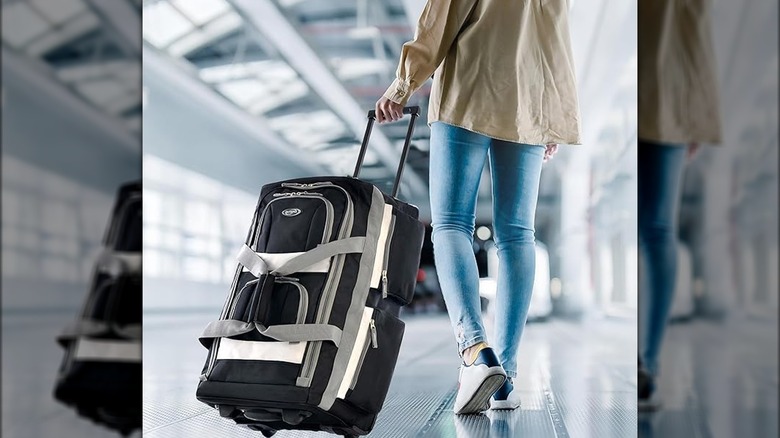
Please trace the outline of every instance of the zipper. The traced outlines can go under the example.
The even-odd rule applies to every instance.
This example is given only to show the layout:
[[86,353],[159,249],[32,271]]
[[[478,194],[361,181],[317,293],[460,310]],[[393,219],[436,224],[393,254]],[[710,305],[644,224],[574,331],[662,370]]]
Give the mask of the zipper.
[[335,184],[329,181],[319,181],[321,182],[307,183],[302,183],[286,182],[281,184],[281,187],[300,188],[304,189],[326,187],[335,186]]
[[299,297],[298,310],[296,320],[296,324],[304,324],[307,312],[308,306],[308,292],[304,286],[295,278],[287,277],[279,277],[276,279],[276,283],[292,284],[292,285],[296,286],[299,292]]
[[280,192],[274,193],[273,192],[272,197],[276,198],[281,197],[295,197],[303,195],[311,195],[323,197],[323,196],[325,196],[320,193],[316,192],[302,191],[303,192]]
[[[342,275],[345,255],[341,254],[337,256],[323,289],[323,295],[321,299],[321,304],[318,308],[315,323],[326,323],[330,316],[335,298],[335,290]],[[316,188],[334,188],[343,192],[347,201],[347,209],[343,223],[338,235],[339,240],[351,234],[354,218],[354,206],[350,195],[344,188],[328,181],[313,183],[282,183],[283,187],[307,189]],[[305,354],[300,377],[306,382],[300,386],[310,387],[311,379],[317,365],[321,349],[322,341],[313,341],[309,346]]]
[[371,339],[371,344],[374,349],[378,348],[378,339],[377,332],[374,319],[371,319],[369,323],[369,327]]
[[375,322],[372,318],[369,323],[369,329],[366,335],[366,339],[363,346],[354,375],[349,386],[349,390],[353,390],[355,387],[366,357],[370,345],[375,350],[378,346]]
[[393,215],[390,223],[385,244],[384,252],[383,267],[381,274],[381,283],[382,297],[383,299],[387,298],[388,294],[388,279],[387,275],[389,262],[390,250],[394,229],[396,221],[396,217],[397,216]]
[[370,283],[370,288],[375,289],[379,289],[381,286],[381,276],[384,265],[384,257],[386,247],[390,239],[390,226],[394,219],[393,208],[390,204],[385,204],[383,213],[379,235],[377,241],[376,256],[372,267]]
[[237,306],[237,302],[239,301],[242,294],[251,284],[256,284],[259,280],[260,279],[255,279],[247,282],[242,288],[236,296],[231,305],[231,308],[228,314],[231,318],[235,319],[235,307]]
[[[333,204],[320,193],[304,191],[300,192],[272,193],[273,199],[267,203],[263,209],[257,222],[257,225],[249,240],[250,245],[254,245],[262,228],[269,206],[274,202],[281,199],[287,199],[291,196],[323,200],[327,208],[326,223],[323,233],[322,243],[326,243],[331,239],[334,216]],[[216,360],[216,351],[219,346],[220,339],[216,338],[210,350],[211,355],[206,372],[201,376],[203,380],[207,379],[212,370]],[[237,298],[234,295],[227,300],[219,319],[225,319],[231,314],[236,304]],[[233,282],[231,286],[232,291],[235,287],[242,270],[240,266],[236,270]],[[351,200],[345,190],[342,188],[348,199],[351,213]]]
[[[318,312],[316,318],[316,323],[326,323],[330,316],[335,298],[335,290],[341,277],[343,271],[345,255],[341,254],[336,257],[335,265],[329,277],[323,290],[322,305],[318,308]],[[306,382],[302,386],[310,387],[310,382],[317,365],[322,345],[322,341],[316,341],[311,343],[305,355],[301,373],[301,377]],[[333,187],[342,191],[347,199],[348,208],[343,226],[338,235],[339,239],[345,238],[351,234],[354,220],[354,206],[351,197],[347,191],[343,188],[334,184],[331,183],[327,184],[322,184],[322,187]]]

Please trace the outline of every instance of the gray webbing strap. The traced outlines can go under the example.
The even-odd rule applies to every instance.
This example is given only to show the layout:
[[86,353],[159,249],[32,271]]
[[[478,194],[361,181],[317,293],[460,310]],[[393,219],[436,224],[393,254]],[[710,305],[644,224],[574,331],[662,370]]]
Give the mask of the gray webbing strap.
[[112,328],[114,332],[123,337],[130,339],[141,339],[143,330],[141,324],[129,324],[131,325],[119,326],[114,325]]
[[335,326],[327,324],[292,324],[278,325],[267,327],[259,323],[236,320],[217,320],[208,324],[199,338],[200,343],[208,348],[211,339],[223,337],[237,336],[256,330],[263,335],[279,341],[293,342],[310,341],[329,341],[338,346],[341,340],[342,330]]
[[256,323],[258,332],[263,335],[281,341],[293,342],[308,341],[329,341],[338,347],[341,338],[342,330],[333,325],[325,324],[300,324],[278,325],[267,327]]
[[[317,263],[339,254],[350,253],[359,253],[363,251],[366,237],[358,236],[338,240],[317,246],[317,247],[292,258],[271,272],[273,275],[283,276],[301,271]],[[259,277],[264,274],[268,273],[268,266],[259,254],[255,252],[247,245],[243,245],[237,257],[240,264],[249,270],[255,277]]]
[[288,275],[302,270],[316,263],[330,258],[339,254],[352,253],[362,253],[365,243],[365,237],[357,236],[338,240],[321,245],[289,260],[281,266],[270,273],[281,276]]
[[237,257],[238,262],[256,277],[260,277],[268,272],[268,267],[264,260],[255,252],[251,248],[245,244],[241,248]]
[[74,339],[85,336],[98,336],[110,334],[114,334],[127,339],[140,339],[142,335],[142,326],[139,324],[131,324],[119,326],[115,324],[111,324],[107,322],[88,319],[82,319],[68,326],[62,331],[58,337],[60,342]]
[[124,274],[140,273],[142,264],[142,256],[140,252],[114,251],[116,250],[106,249],[100,255],[95,265],[102,271],[108,272],[114,276],[118,276]]
[[235,336],[250,332],[255,329],[255,323],[230,319],[228,320],[219,320],[210,322],[203,331],[198,340],[206,347],[210,344],[210,340],[214,338]]

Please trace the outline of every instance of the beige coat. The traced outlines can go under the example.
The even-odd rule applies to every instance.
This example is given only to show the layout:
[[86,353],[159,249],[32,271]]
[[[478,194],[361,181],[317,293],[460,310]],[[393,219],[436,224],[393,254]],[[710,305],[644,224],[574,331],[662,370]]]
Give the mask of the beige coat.
[[384,95],[389,99],[404,106],[411,95],[435,72],[429,107],[428,122],[442,121],[499,139],[528,144],[546,144],[551,143],[580,144],[580,119],[573,62],[570,45],[567,0],[429,0],[419,20],[414,39],[403,46],[396,79]]
[[660,142],[685,144],[693,142],[716,143],[721,142],[721,127],[717,81],[710,27],[710,0],[639,0],[638,89],[638,135],[640,139]]

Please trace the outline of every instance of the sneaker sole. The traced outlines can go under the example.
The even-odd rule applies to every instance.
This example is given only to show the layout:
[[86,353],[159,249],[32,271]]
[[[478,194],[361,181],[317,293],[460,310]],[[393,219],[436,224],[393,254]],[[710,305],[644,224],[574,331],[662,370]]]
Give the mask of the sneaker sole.
[[454,413],[459,415],[466,414],[475,414],[489,409],[490,405],[490,400],[493,394],[504,384],[506,377],[501,367],[493,367],[496,369],[492,370],[492,374],[488,375],[482,382],[471,398],[460,410]]
[[490,399],[490,409],[495,410],[514,410],[520,407],[522,405],[519,401],[515,404],[508,400],[494,400]]

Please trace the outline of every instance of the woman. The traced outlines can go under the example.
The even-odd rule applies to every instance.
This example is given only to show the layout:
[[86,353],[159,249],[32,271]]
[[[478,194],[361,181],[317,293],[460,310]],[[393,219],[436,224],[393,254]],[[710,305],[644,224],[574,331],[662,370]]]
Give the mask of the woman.
[[[396,79],[375,106],[379,123],[398,120],[410,96],[435,72],[428,117],[431,126],[430,181],[434,255],[442,290],[463,362],[454,409],[457,414],[477,413],[487,409],[516,409],[519,405],[519,391],[514,390],[512,380],[517,374],[516,356],[532,293],[534,269],[534,218],[542,163],[556,152],[558,143],[580,144],[579,116],[568,26],[568,3],[563,0],[429,0],[421,14],[414,40],[404,44]],[[489,347],[481,319],[477,267],[472,247],[478,186],[484,164],[488,156],[492,176],[494,212],[493,225],[500,264],[498,276],[495,350]]]
[[640,309],[640,324],[638,384],[639,410],[654,410],[660,407],[660,400],[655,394],[655,380],[659,370],[659,359],[668,318],[672,304],[677,276],[677,220],[686,156],[692,157],[700,143],[717,144],[721,141],[720,110],[713,45],[711,39],[711,0],[695,0],[684,2],[665,0],[641,0],[639,9],[638,82],[638,197],[639,201],[638,220],[639,245],[644,265],[642,281],[643,303]]

